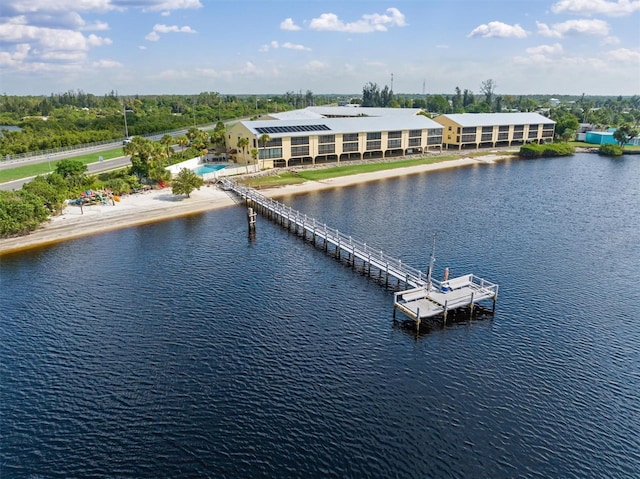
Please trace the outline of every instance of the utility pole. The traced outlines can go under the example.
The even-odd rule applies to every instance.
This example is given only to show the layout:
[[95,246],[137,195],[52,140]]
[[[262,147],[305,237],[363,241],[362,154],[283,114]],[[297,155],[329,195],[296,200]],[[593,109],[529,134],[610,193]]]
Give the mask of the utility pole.
[[123,102],[123,112],[125,131],[125,139],[129,139],[127,122],[126,113],[126,107],[124,101]]

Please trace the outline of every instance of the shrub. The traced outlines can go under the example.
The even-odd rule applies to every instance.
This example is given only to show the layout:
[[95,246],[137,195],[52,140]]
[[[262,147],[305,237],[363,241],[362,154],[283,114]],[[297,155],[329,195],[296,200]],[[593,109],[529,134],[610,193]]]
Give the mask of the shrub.
[[535,143],[524,145],[520,148],[519,156],[526,158],[555,157],[560,156],[567,156],[571,155],[576,151],[572,145],[562,142],[564,143],[553,143],[540,145]]
[[599,153],[600,155],[609,156],[621,156],[623,153],[623,148],[618,145],[610,144],[604,144],[599,146]]

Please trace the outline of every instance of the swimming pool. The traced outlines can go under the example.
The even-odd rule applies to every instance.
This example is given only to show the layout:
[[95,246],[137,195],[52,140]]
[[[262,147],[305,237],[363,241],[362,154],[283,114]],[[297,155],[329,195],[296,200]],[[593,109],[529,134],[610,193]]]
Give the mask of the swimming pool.
[[193,170],[196,174],[201,176],[207,174],[215,172],[225,168],[228,165],[222,164],[205,164],[199,166]]

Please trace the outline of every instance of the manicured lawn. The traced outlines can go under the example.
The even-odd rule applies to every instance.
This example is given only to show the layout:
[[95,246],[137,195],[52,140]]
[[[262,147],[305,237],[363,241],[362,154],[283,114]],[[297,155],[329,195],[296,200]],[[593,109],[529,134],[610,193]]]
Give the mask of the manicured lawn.
[[449,155],[435,157],[404,160],[400,160],[395,162],[382,162],[330,167],[326,168],[302,170],[294,172],[287,172],[277,175],[247,179],[242,181],[243,184],[256,188],[263,188],[301,183],[307,181],[318,181],[331,178],[386,170],[435,163],[460,158],[460,156]]
[[[45,162],[0,170],[0,183],[26,178],[39,175],[47,174],[54,170],[56,164],[62,159],[56,159],[49,162]],[[81,161],[85,164],[94,163],[99,161],[99,157],[102,156],[104,160],[107,160],[123,156],[123,148],[115,148],[115,149],[91,153],[74,157],[72,159]]]

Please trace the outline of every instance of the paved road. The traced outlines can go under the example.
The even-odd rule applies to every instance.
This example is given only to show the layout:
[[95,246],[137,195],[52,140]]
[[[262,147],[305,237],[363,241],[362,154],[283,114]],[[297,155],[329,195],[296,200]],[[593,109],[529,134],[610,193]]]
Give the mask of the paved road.
[[[131,165],[129,156],[123,156],[117,158],[89,164],[87,166],[87,173],[97,173]],[[24,183],[29,181],[33,178],[25,178],[22,179],[4,183],[0,183],[0,190],[7,190],[20,189]]]

